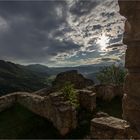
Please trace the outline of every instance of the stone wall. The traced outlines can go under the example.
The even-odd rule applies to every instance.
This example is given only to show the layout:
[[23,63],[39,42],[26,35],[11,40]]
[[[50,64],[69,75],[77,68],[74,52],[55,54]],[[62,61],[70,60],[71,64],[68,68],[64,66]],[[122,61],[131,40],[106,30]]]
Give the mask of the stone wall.
[[102,99],[106,101],[111,101],[113,98],[117,96],[122,97],[124,93],[123,88],[123,86],[121,85],[115,85],[111,84],[113,85],[109,84],[111,85],[96,85],[95,88],[96,93],[97,97]]
[[131,1],[129,0],[119,0],[120,9],[120,13],[127,18],[126,22],[125,31],[124,42],[127,46],[126,54],[125,65],[129,72],[127,76],[126,77],[124,89],[125,90],[125,94],[123,100],[123,118],[130,122],[131,126],[135,128],[140,132],[140,88],[140,1],[136,0]]
[[44,97],[37,95],[32,94],[24,92],[17,92],[19,93],[15,93],[0,97],[0,112],[12,106],[16,103],[18,103],[22,105],[28,109],[36,114],[37,114],[46,118],[52,122],[54,126],[58,129],[61,135],[65,135],[66,134],[77,127],[77,117],[76,119],[77,114],[76,109],[71,106],[70,102],[66,101],[63,97],[61,92],[52,93],[48,96]]
[[92,91],[88,90],[84,89],[86,90],[80,90],[76,91],[79,93],[79,98],[80,106],[90,112],[91,112],[95,111],[96,107],[96,93]]
[[0,112],[5,110],[5,109],[9,108],[15,104],[16,100],[16,94],[10,94],[0,97]]

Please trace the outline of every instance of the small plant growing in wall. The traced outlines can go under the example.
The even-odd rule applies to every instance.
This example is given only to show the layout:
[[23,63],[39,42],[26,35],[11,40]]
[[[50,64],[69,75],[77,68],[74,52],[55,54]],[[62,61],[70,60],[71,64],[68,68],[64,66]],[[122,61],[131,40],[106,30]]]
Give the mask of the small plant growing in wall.
[[72,105],[77,108],[79,107],[79,103],[78,99],[77,95],[78,96],[75,89],[74,90],[74,85],[69,82],[66,82],[61,90],[64,95],[65,98],[69,100]]

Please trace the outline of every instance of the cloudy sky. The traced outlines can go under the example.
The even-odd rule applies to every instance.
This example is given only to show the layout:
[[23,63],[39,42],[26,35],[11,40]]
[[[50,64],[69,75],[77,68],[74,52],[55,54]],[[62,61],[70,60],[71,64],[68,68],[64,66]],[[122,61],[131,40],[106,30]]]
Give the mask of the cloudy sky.
[[7,60],[22,64],[28,64],[37,63],[44,64],[50,66],[72,66],[90,64],[95,64],[105,62],[121,62],[124,58],[125,47],[121,45],[124,26],[124,17],[120,16],[119,12],[119,8],[117,0],[75,0],[71,0],[60,1],[52,0],[50,1],[0,1],[0,59]]

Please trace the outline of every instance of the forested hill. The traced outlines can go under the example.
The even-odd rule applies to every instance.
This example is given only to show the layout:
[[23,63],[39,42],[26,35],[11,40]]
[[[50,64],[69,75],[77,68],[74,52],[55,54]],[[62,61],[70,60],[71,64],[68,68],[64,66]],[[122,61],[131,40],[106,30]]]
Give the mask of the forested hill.
[[47,85],[46,80],[49,74],[40,72],[30,70],[25,67],[27,66],[24,66],[1,60],[0,61],[0,95],[2,95],[10,92],[19,91],[34,91],[42,88],[46,86]]

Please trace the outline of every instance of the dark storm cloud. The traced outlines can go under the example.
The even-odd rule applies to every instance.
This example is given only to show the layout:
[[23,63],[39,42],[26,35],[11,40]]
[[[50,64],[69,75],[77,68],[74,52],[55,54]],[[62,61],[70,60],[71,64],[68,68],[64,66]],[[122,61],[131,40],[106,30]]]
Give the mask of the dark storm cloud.
[[88,2],[83,0],[82,0],[75,1],[75,5],[74,3],[73,5],[70,9],[70,11],[72,14],[79,15],[87,14],[100,3],[100,0],[96,1],[98,0],[94,1],[96,0],[88,0]]
[[[52,54],[56,54],[60,51],[64,51],[67,47],[69,50],[74,48],[67,46],[70,44],[68,43],[61,43],[61,42],[54,39],[50,38],[51,33],[59,28],[61,24],[65,23],[66,11],[66,4],[64,1],[60,2],[43,1],[39,2],[37,1],[33,1],[29,2],[25,1],[17,2],[19,1],[12,2],[14,1],[10,2],[6,1],[7,2],[0,2],[0,15],[6,22],[8,26],[8,27],[7,31],[6,31],[1,34],[0,32],[0,38],[1,46],[0,48],[1,60],[4,52],[5,56],[3,57],[9,57],[14,59],[18,58],[32,61],[41,61],[40,59],[44,60],[44,57],[48,57],[52,55]],[[48,52],[43,48],[48,48],[46,47],[50,47]],[[60,34],[56,34],[57,37]],[[60,9],[60,14],[59,12]]]
[[116,14],[114,12],[108,13],[103,12],[100,14],[104,17],[110,18]]
[[116,38],[111,38],[109,43],[112,44],[117,42],[121,42],[123,37],[123,34],[119,34],[119,36],[118,34]]
[[[91,59],[97,60],[102,55],[96,42],[103,30],[107,32],[110,39],[110,43],[115,43],[120,41],[122,37],[121,35],[122,29],[120,26],[122,21],[118,17],[117,13],[114,9],[117,4],[109,0],[91,0],[85,1],[81,0],[69,1],[59,1],[53,0],[51,1],[0,1],[0,59],[5,59],[17,62],[26,64],[31,63],[44,63],[44,64],[57,66],[64,65],[78,65],[88,63],[86,62],[92,63]],[[121,53],[116,51],[111,50],[108,54],[112,55],[116,53],[119,57]],[[111,32],[113,27],[113,33]]]
[[110,61],[113,59],[109,58],[101,58],[102,61],[107,61],[105,62]]
[[106,63],[107,63],[111,62],[115,64],[119,64],[120,63],[120,59],[116,58],[111,58],[107,57],[105,58],[101,58],[100,61]]
[[72,42],[66,42],[64,41],[62,42],[55,40],[56,41],[52,40],[51,44],[49,44],[53,46],[51,47],[46,48],[46,50],[50,55],[51,52],[55,52],[57,50],[58,53],[69,52],[69,51],[75,49],[73,50],[78,50],[80,46],[75,44]]
[[99,29],[103,28],[102,27],[101,25],[94,25],[93,28],[94,30]]

